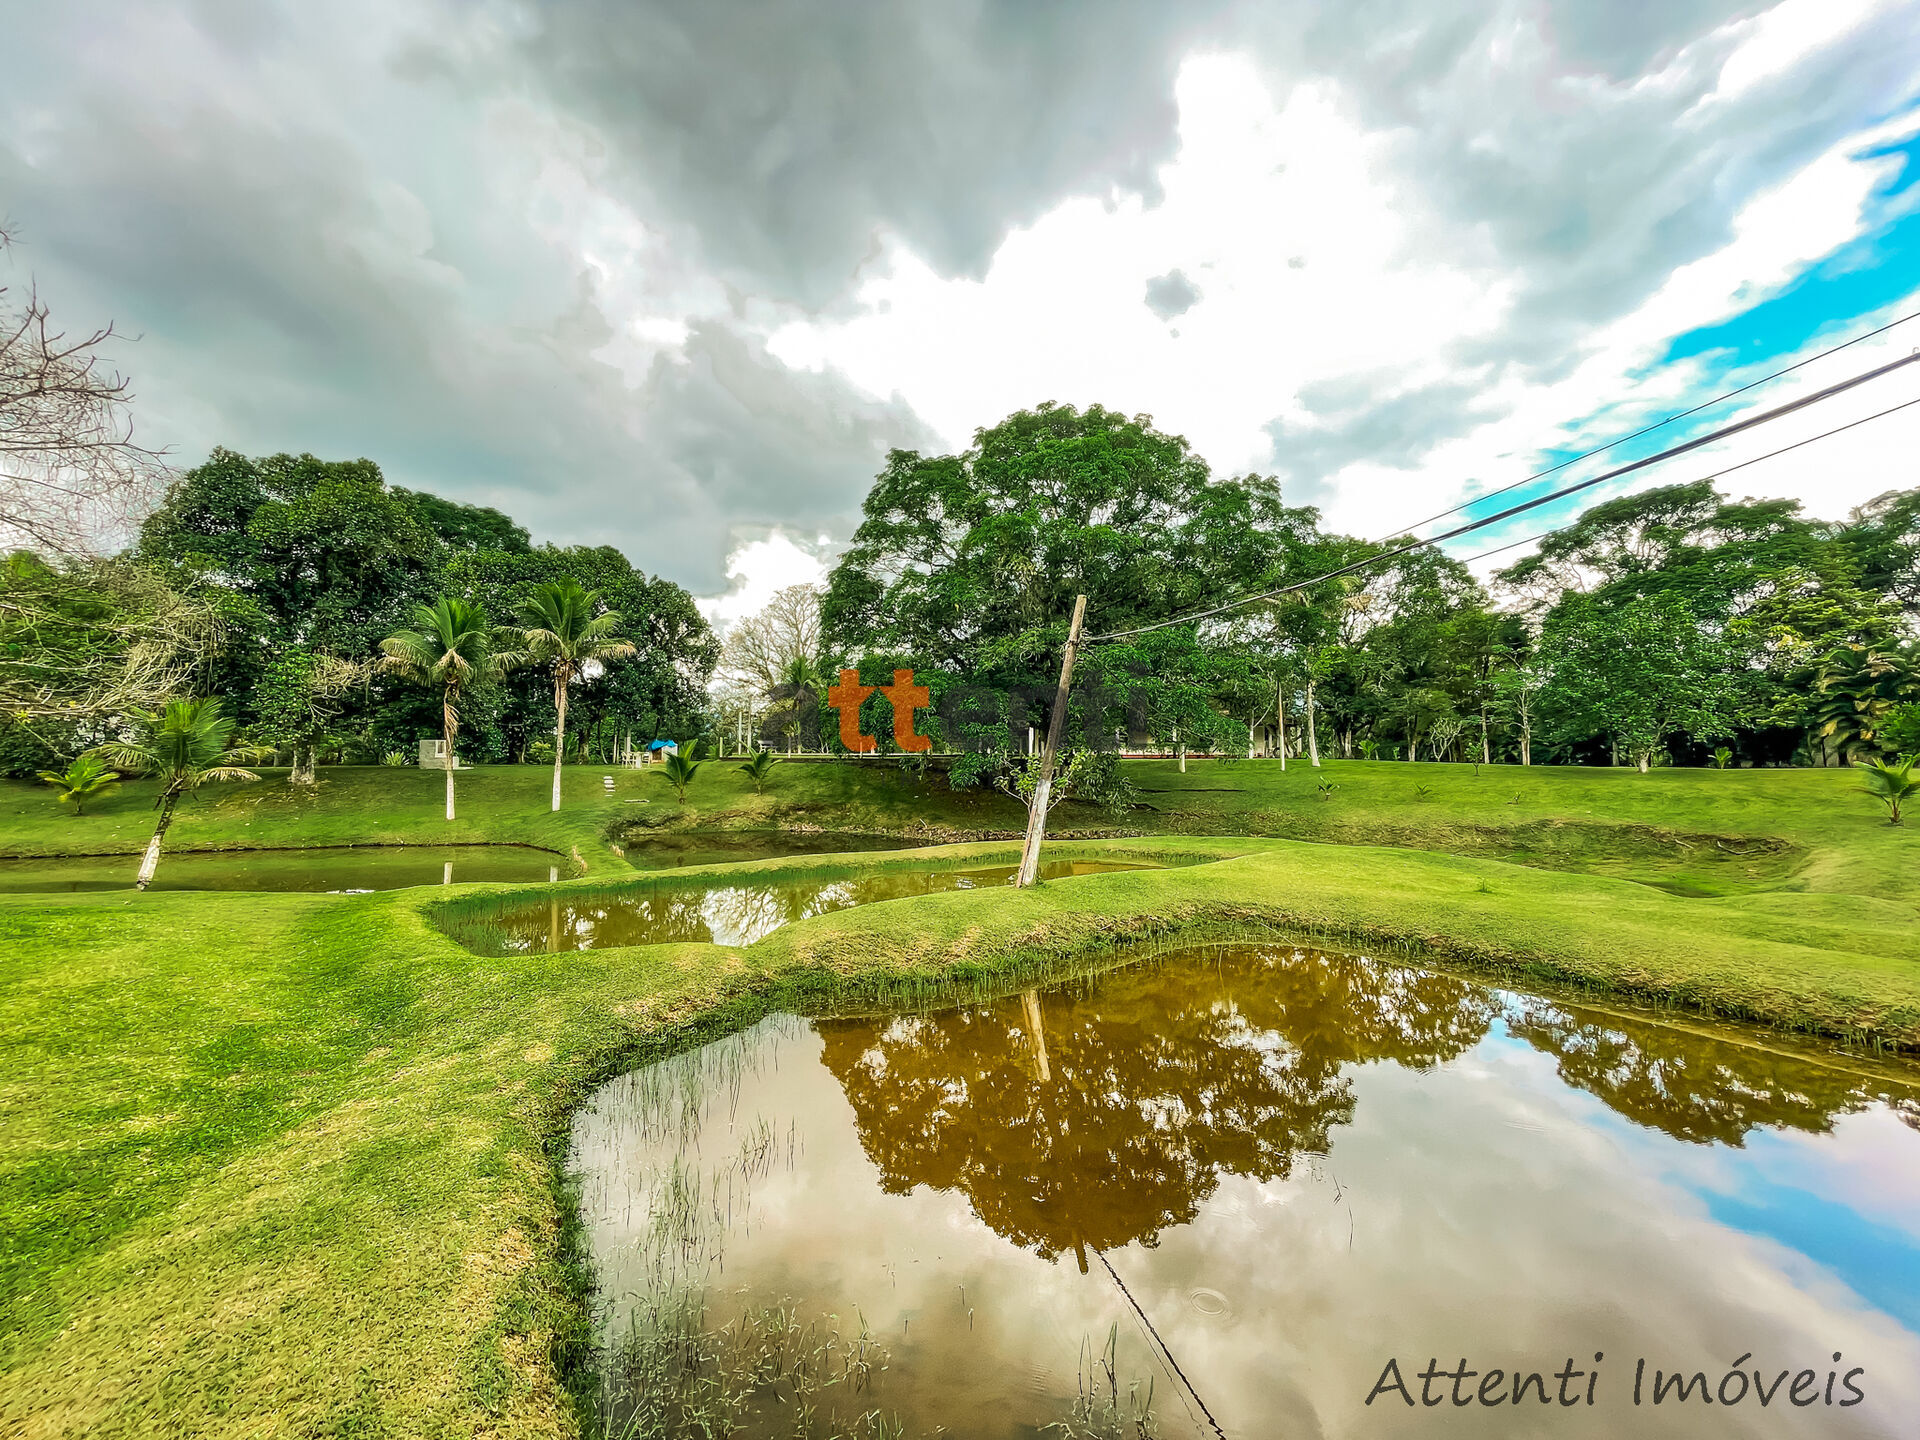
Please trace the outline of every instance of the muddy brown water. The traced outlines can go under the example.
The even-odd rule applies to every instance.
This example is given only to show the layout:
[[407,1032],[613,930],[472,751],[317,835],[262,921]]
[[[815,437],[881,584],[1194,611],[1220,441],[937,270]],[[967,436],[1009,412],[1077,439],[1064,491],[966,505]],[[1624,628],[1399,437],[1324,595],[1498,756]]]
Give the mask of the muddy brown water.
[[[284,891],[325,892],[385,890],[446,883],[543,881],[568,874],[569,860],[552,852],[524,846],[368,846],[222,852],[176,852],[163,854],[152,890]],[[64,893],[132,889],[142,857],[135,855],[0,860],[0,893]]]
[[[548,953],[676,942],[747,945],[796,920],[884,900],[1008,884],[1014,867],[981,867],[972,869],[930,868],[835,878],[812,877],[704,885],[627,885],[603,890],[557,892],[544,898],[470,904],[440,918],[443,929],[467,948],[481,955]],[[1039,872],[1045,880],[1152,867],[1114,862],[1056,861],[1043,863]]]
[[784,1017],[606,1084],[575,1118],[571,1161],[599,1303],[611,1433],[698,1434],[723,1405],[740,1436],[789,1436],[810,1405],[816,1434],[1000,1437],[1046,1434],[1210,1435],[1209,1412],[1228,1436],[1910,1436],[1920,1400],[1920,1106],[1913,1068],[1840,1054],[1780,1052],[1764,1034],[1607,1013],[1374,959],[1253,945],[1169,955],[1049,989],[921,1013],[806,1021]]

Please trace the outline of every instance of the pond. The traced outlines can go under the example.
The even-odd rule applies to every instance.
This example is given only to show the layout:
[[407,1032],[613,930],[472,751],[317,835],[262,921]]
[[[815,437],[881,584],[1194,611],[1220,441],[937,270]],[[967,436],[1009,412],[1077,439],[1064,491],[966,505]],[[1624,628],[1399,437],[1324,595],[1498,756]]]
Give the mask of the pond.
[[600,1302],[609,1434],[791,1436],[809,1406],[816,1434],[983,1437],[1193,1435],[1266,1436],[1909,1436],[1920,1397],[1920,1104],[1912,1070],[1836,1053],[1780,1054],[1759,1035],[1603,1012],[1366,958],[1248,945],[1163,957],[1053,989],[921,1013],[804,1022],[785,1017],[606,1084],[575,1117],[571,1162]]
[[[501,901],[481,900],[447,908],[438,920],[447,933],[477,955],[561,952],[677,942],[747,945],[796,920],[884,900],[1010,883],[1014,866],[967,869],[912,869],[842,878],[805,877],[704,886],[627,884],[613,889],[571,890],[532,900]],[[1116,862],[1054,861],[1040,865],[1044,880],[1153,867]]]
[[[386,890],[417,886],[486,881],[509,882],[545,881],[565,875],[571,866],[564,856],[527,846],[472,845],[468,846],[390,846],[322,847],[304,849],[164,853],[151,889],[328,892]],[[141,857],[130,855],[0,860],[0,893],[75,892],[132,889]]]
[[866,852],[914,848],[933,842],[900,836],[769,830],[695,831],[660,833],[630,832],[624,843],[626,860],[637,869],[648,870],[826,854]]

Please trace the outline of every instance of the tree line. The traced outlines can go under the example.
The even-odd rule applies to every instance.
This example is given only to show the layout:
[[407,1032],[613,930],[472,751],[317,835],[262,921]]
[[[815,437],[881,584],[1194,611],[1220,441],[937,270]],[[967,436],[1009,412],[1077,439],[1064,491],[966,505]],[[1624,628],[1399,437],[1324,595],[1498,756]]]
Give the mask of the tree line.
[[[1920,751],[1920,489],[1890,490],[1837,523],[1808,518],[1795,501],[1730,499],[1702,480],[1602,502],[1482,584],[1464,563],[1426,547],[1270,602],[1089,646],[1076,690],[1074,724],[1125,730],[1132,745],[1215,755],[1533,764],[1732,766],[1838,765]],[[833,749],[832,727],[808,726],[827,677],[850,665],[870,684],[908,666],[935,697],[923,727],[950,748],[960,739],[937,715],[942,694],[963,685],[1028,696],[1051,693],[1073,597],[1087,594],[1090,633],[1122,632],[1306,580],[1398,548],[1406,537],[1369,541],[1328,532],[1314,508],[1288,505],[1270,476],[1215,477],[1181,439],[1102,407],[1042,406],[982,430],[959,456],[893,451],[867,496],[860,526],[823,588],[797,587],[731,633],[721,661],[720,721],[794,745],[803,731]],[[1014,785],[1028,758],[1005,714],[984,720],[977,745],[951,761],[954,782]],[[1133,703],[1093,717],[1080,710],[1098,690]],[[864,730],[887,740],[878,697]]]
[[[448,735],[452,715],[463,760],[493,763],[604,759],[655,737],[692,738],[709,723],[706,687],[719,647],[686,589],[638,570],[614,547],[532,545],[527,531],[499,511],[389,485],[372,461],[325,461],[306,454],[255,458],[219,450],[173,482],[124,552],[106,558],[17,549],[0,570],[0,774],[28,775],[104,745],[122,743],[141,716],[159,716],[173,700],[217,696],[238,743],[291,764],[296,781],[312,781],[317,763],[407,762],[421,736]],[[477,635],[490,658],[462,676],[456,703],[431,673],[443,662],[460,671]],[[455,639],[428,659],[383,643],[410,637],[422,646]]]

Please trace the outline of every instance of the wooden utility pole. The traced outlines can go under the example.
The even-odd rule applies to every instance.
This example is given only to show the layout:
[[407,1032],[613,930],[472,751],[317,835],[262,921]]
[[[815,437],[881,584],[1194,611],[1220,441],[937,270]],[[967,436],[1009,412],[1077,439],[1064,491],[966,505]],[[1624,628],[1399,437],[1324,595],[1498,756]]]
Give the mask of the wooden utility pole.
[[1058,749],[1065,725],[1072,674],[1084,618],[1086,596],[1077,596],[1064,652],[1059,682],[1041,755],[1039,776],[1029,808],[1029,817],[1016,884],[1020,888],[1031,886],[1036,880]]

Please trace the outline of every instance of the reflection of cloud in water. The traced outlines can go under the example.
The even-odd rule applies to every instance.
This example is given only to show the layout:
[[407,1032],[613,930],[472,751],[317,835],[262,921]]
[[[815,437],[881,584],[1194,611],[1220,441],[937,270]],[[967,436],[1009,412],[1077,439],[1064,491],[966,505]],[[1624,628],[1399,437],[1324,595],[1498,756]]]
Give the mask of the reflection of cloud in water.
[[[865,1320],[894,1352],[873,1402],[922,1432],[964,1416],[967,1435],[1008,1438],[1059,1416],[1083,1340],[1119,1323],[1128,1373],[1156,1372],[1101,1267],[1081,1275],[1069,1241],[1106,1236],[1111,1260],[1234,1436],[1327,1435],[1898,1435],[1920,1397],[1920,1337],[1859,1296],[1829,1264],[1717,1216],[1703,1188],[1763,1206],[1790,1187],[1819,1191],[1834,1207],[1821,1224],[1842,1239],[1860,1209],[1920,1213],[1920,1138],[1871,1099],[1878,1083],[1705,1037],[1502,997],[1457,979],[1392,966],[1267,956],[1143,966],[1039,997],[1052,1080],[1038,1079],[1020,999],[932,1014],[826,1023],[765,1049],[751,1036],[703,1053],[701,1081],[657,1076],[644,1095],[607,1091],[578,1127],[595,1264],[610,1297],[644,1286],[646,1208],[633,1200],[634,1175],[680,1158],[711,1188],[764,1134],[792,1135],[785,1159],[727,1194],[715,1286]],[[1809,1420],[1755,1409],[1629,1412],[1632,1360],[1720,1374],[1745,1351],[1761,1366],[1825,1369],[1833,1349],[1868,1369],[1868,1404]],[[1547,1370],[1604,1351],[1599,1405],[1491,1420],[1477,1409],[1368,1409],[1361,1403],[1387,1358]],[[1178,1399],[1165,1373],[1157,1385],[1163,1435],[1184,1433]]]
[[[634,884],[607,890],[557,892],[539,901],[478,902],[455,910],[444,922],[449,933],[480,954],[526,953],[679,942],[749,945],[790,922],[879,901],[1005,882],[1012,870],[908,869],[841,879],[799,878],[754,885]],[[1041,866],[1044,878],[1055,879],[1140,867],[1120,862],[1055,861]]]

